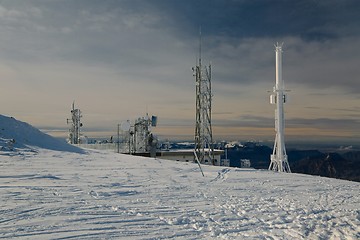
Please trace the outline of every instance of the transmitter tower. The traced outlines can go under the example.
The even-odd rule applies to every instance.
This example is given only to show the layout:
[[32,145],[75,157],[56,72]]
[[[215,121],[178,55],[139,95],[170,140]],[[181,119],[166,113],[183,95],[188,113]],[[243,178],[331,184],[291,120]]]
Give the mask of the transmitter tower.
[[286,91],[284,87],[284,83],[282,77],[282,44],[277,43],[275,46],[276,58],[276,84],[273,89],[273,93],[270,97],[270,103],[276,105],[275,114],[275,129],[276,135],[275,139],[273,152],[270,159],[271,160],[269,170],[280,172],[291,172],[289,165],[285,147],[284,132],[285,128],[284,113],[284,104],[287,100]]
[[196,115],[195,138],[195,147],[194,151],[195,155],[195,159],[198,163],[215,165],[214,152],[211,121],[211,105],[212,101],[211,80],[211,65],[207,66],[202,66],[201,57],[201,31],[200,33],[199,54],[199,58],[197,64],[193,69],[193,76],[195,77],[196,93]]

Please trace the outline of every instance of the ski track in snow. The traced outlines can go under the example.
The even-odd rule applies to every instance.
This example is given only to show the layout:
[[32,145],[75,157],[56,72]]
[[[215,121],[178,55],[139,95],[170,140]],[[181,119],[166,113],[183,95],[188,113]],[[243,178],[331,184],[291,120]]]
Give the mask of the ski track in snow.
[[202,176],[196,164],[144,158],[91,150],[84,154],[40,150],[38,154],[25,153],[21,155],[9,156],[0,156],[0,239],[191,239],[360,239],[360,184],[355,182],[296,174],[275,173],[271,171],[202,166],[206,177]]

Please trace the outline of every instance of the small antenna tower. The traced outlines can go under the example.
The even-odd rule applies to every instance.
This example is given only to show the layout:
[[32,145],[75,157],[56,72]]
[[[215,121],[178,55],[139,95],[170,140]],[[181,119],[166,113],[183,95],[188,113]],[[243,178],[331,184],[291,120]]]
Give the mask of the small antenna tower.
[[71,115],[71,119],[67,119],[67,124],[71,123],[71,126],[69,130],[69,142],[72,144],[79,144],[81,143],[80,134],[80,129],[83,125],[81,122],[81,117],[82,117],[80,109],[76,109],[75,110],[74,101],[72,105]]
[[126,140],[128,147],[128,153],[133,154],[150,153],[150,156],[156,156],[156,149],[158,140],[155,135],[151,132],[151,128],[157,126],[157,116],[151,116],[151,119],[147,113],[145,117],[141,117],[135,120],[134,124],[131,124],[129,120],[123,123],[121,127],[124,134],[124,139]]
[[276,84],[273,89],[273,93],[270,97],[270,103],[276,105],[275,114],[275,127],[276,135],[274,145],[273,153],[270,158],[271,160],[269,170],[281,172],[291,172],[289,165],[285,147],[284,132],[285,127],[284,114],[284,103],[286,103],[287,97],[286,92],[289,91],[284,89],[284,83],[282,77],[282,48],[283,44],[276,43],[275,47],[276,57]]
[[198,162],[206,164],[211,164],[215,165],[214,150],[212,134],[211,117],[211,105],[212,101],[211,82],[211,65],[207,66],[202,66],[201,59],[201,45],[202,41],[201,36],[201,30],[200,28],[199,45],[199,57],[197,65],[193,69],[193,76],[195,76],[196,90],[196,115],[195,138],[195,158]]

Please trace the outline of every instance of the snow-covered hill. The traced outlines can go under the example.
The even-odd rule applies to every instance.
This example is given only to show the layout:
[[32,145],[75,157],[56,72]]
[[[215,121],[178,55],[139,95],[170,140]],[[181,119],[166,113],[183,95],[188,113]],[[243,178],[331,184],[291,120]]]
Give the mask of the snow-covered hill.
[[44,133],[33,127],[27,123],[19,121],[14,118],[0,115],[0,151],[16,151],[19,149],[26,150],[24,149],[31,150],[37,148],[48,149],[60,151],[64,151],[81,153],[83,150],[60,140],[52,137]]
[[206,177],[202,176],[196,164],[130,156],[107,152],[93,151],[83,154],[45,150],[40,150],[38,154],[25,153],[24,155],[0,156],[0,239],[168,239],[360,239],[360,183],[305,175],[276,173],[263,170],[241,169],[206,166],[202,166]]

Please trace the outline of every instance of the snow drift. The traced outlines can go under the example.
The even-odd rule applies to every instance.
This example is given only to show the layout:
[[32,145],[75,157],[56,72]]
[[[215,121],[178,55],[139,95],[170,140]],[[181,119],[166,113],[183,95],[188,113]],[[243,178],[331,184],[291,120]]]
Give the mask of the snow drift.
[[66,143],[66,142],[55,138],[48,135],[35,128],[27,123],[19,121],[12,117],[0,115],[0,148],[1,150],[32,149],[33,147],[53,150],[82,153],[85,152],[81,149]]

